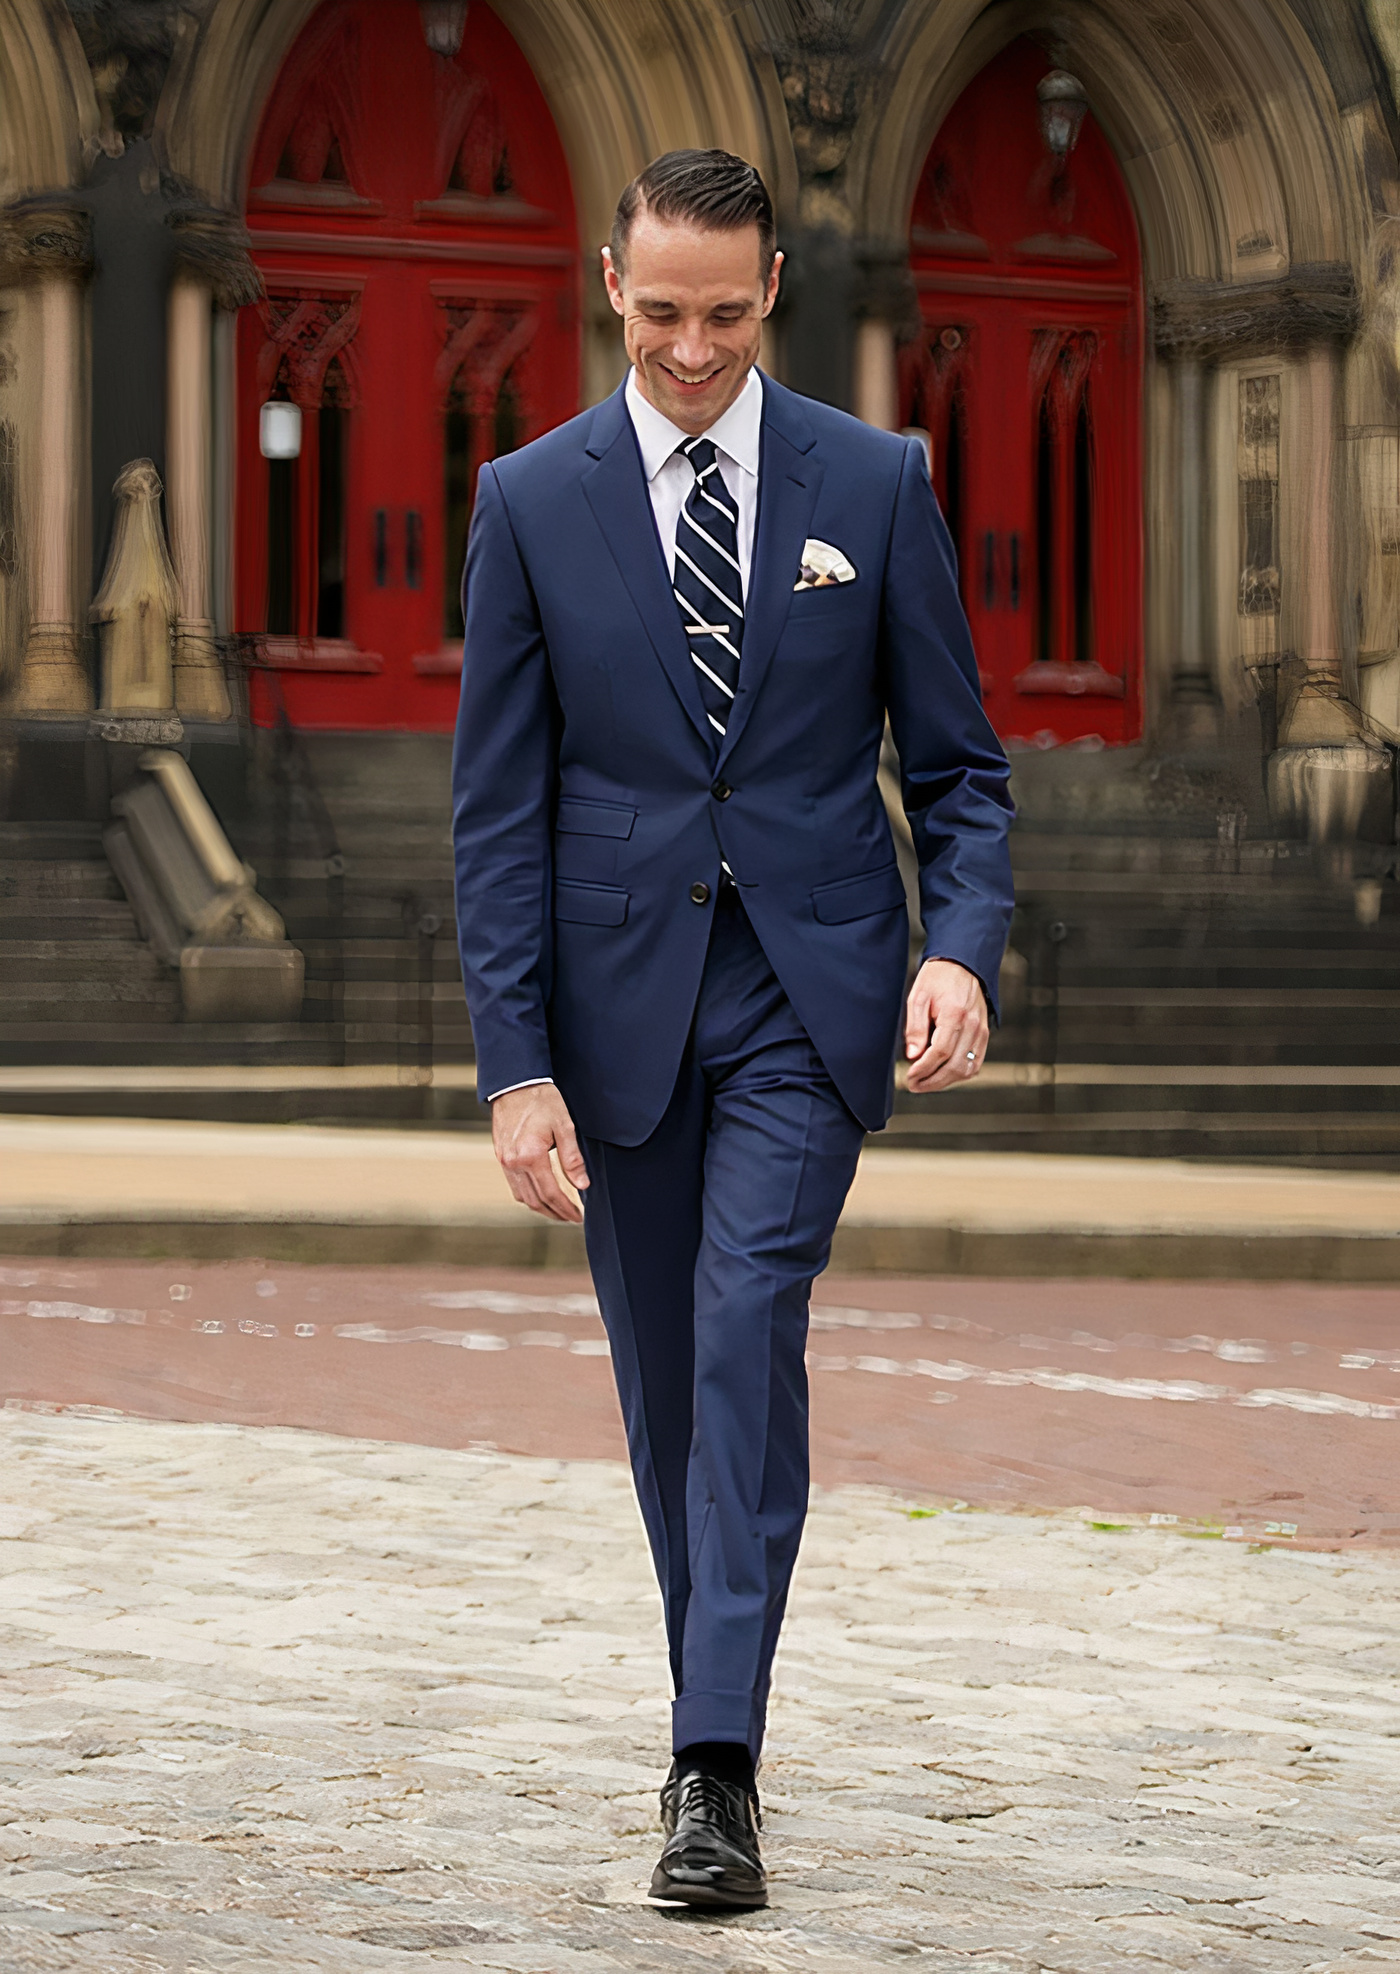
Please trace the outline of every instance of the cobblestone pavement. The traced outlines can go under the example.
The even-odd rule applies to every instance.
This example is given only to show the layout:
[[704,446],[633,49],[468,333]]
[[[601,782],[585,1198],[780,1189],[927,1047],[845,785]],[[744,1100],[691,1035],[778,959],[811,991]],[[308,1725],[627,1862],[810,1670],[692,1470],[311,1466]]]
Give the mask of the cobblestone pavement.
[[21,1412],[0,1414],[0,1720],[0,1964],[10,1973],[336,1974],[442,1966],[569,1974],[574,1970],[854,1970],[915,1965],[1003,1974],[1230,1970],[1230,1974],[1368,1974],[1400,1970],[1400,1712],[1396,1559],[1386,1553],[1272,1551],[1068,1516],[913,1509],[893,1494],[848,1486],[817,1494],[779,1667],[765,1787],[773,1906],[719,1922],[645,1904],[666,1721],[658,1609],[625,1469],[615,1464],[384,1444],[286,1429]]

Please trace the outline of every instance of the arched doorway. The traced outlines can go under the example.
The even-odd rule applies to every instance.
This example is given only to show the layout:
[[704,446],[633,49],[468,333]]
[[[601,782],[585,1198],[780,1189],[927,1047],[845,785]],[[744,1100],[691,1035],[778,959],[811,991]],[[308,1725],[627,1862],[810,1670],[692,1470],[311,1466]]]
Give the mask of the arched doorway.
[[1141,271],[1136,225],[1118,163],[1091,114],[1084,113],[1071,149],[1059,156],[1044,130],[1037,88],[1051,67],[1042,51],[1024,39],[1012,44],[974,79],[947,117],[928,155],[913,205],[910,258],[920,307],[921,333],[903,354],[903,417],[931,435],[935,483],[958,550],[963,594],[981,666],[989,716],[1004,739],[1039,745],[1132,742],[1142,731]]
[[[254,718],[268,719],[280,699],[294,724],[313,728],[435,730],[453,723],[462,626],[457,590],[477,468],[575,413],[579,400],[577,240],[567,164],[542,95],[519,49],[488,6],[419,8],[418,0],[325,0],[293,47],[265,110],[253,154],[246,214],[267,297],[243,313],[239,328],[237,625],[256,636],[264,676],[254,675]],[[465,31],[455,55],[429,47],[429,28],[451,40],[465,13]]]

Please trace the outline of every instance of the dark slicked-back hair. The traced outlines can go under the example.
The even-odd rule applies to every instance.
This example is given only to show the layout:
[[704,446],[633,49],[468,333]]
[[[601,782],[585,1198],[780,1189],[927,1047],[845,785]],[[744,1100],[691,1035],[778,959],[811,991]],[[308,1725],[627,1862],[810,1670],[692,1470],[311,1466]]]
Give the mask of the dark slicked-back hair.
[[671,151],[656,159],[624,189],[617,207],[610,239],[612,263],[619,276],[624,275],[629,238],[634,220],[643,211],[662,221],[683,222],[705,230],[730,231],[757,225],[761,276],[766,287],[776,251],[775,223],[771,197],[757,169],[739,157],[719,149]]

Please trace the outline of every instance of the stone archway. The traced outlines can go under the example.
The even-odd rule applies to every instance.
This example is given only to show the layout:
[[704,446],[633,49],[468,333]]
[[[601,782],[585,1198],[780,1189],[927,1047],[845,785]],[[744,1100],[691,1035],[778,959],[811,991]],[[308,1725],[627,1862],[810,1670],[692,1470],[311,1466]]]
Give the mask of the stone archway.
[[1234,0],[1234,5],[1208,6],[1201,0],[1161,0],[1108,13],[1073,0],[1053,7],[1042,0],[1004,0],[984,10],[967,0],[928,19],[905,14],[884,59],[893,87],[855,146],[850,170],[851,202],[872,238],[902,232],[920,167],[942,118],[975,74],[1017,35],[1030,35],[1046,48],[1048,65],[1068,67],[1084,82],[1096,116],[1115,148],[1137,210],[1148,280],[1251,278],[1293,263],[1360,259],[1365,220],[1340,114],[1322,66],[1291,10],[1279,0]]
[[[974,75],[1019,34],[1040,42],[1047,64],[1073,71],[1116,154],[1136,212],[1150,310],[1144,398],[1145,677],[1148,737],[1203,739],[1267,677],[1270,697],[1282,654],[1295,652],[1337,706],[1337,737],[1356,728],[1341,651],[1339,504],[1346,481],[1334,438],[1342,351],[1357,330],[1368,242],[1362,131],[1355,115],[1343,116],[1317,53],[1283,0],[1152,0],[1129,9],[1007,0],[982,11],[970,0],[927,17],[905,16],[883,54],[892,86],[854,144],[848,180],[858,228],[888,254],[903,242],[917,174],[940,122]],[[1254,584],[1249,618],[1241,601],[1248,555],[1236,463],[1250,366],[1271,376],[1289,433],[1293,482],[1274,489],[1274,586]]]
[[[786,115],[776,73],[760,53],[758,32],[738,13],[721,24],[674,0],[496,0],[495,12],[523,52],[538,80],[568,158],[583,250],[606,239],[619,189],[653,156],[672,147],[720,145],[752,159],[763,170],[780,201],[790,190],[792,167]],[[318,0],[226,0],[177,56],[158,119],[172,169],[230,207],[241,205],[249,150],[261,110],[288,51]],[[589,283],[585,295],[584,399],[591,402],[613,385],[620,365],[614,324],[599,283]]]

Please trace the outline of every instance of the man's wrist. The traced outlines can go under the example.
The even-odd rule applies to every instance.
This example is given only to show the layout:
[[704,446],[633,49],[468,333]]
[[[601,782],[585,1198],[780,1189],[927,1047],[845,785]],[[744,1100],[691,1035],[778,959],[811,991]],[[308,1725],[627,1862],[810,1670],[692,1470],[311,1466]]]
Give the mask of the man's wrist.
[[516,1084],[506,1086],[491,1093],[483,1100],[488,1103],[494,1103],[498,1098],[518,1090],[534,1087],[552,1086],[554,1079],[549,1076],[530,1079],[526,1079]]

